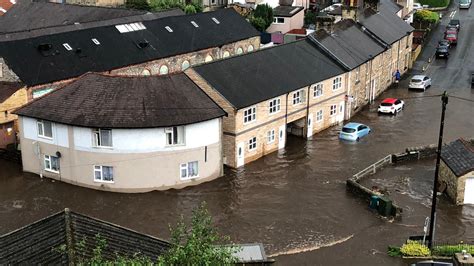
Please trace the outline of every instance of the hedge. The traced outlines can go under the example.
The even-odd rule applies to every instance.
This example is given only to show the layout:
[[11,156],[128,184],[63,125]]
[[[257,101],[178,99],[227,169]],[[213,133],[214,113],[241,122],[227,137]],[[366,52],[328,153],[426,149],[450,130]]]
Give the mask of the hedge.
[[447,7],[449,4],[450,0],[419,0],[420,4],[423,5],[428,5],[430,7]]

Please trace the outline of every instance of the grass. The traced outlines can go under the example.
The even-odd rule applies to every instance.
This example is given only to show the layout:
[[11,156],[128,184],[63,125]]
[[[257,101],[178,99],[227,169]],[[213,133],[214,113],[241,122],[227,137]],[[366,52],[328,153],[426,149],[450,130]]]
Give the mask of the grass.
[[474,252],[474,245],[464,244],[459,244],[457,245],[442,245],[436,246],[432,248],[432,254],[434,255],[441,256],[445,256],[449,257],[454,256],[455,253],[459,253],[463,250],[465,250],[469,253],[473,254]]

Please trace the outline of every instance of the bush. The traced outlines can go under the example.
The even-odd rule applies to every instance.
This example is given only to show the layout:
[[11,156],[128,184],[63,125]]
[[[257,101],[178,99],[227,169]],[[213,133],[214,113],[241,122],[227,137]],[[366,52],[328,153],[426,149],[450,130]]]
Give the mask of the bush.
[[310,11],[308,11],[305,15],[304,20],[304,24],[307,25],[311,24],[315,24],[316,16],[316,14]]
[[428,10],[418,10],[414,15],[414,20],[421,22],[432,23],[437,23],[439,20],[439,16],[437,12],[433,12]]
[[387,254],[392,257],[398,257],[402,256],[402,254],[400,250],[400,247],[393,246],[389,246],[388,249]]
[[405,256],[409,256],[422,257],[430,256],[430,251],[428,247],[416,241],[412,241],[408,240],[409,241],[400,248],[400,252]]
[[264,4],[262,5],[257,5],[257,6],[253,13],[253,17],[256,18],[261,18],[264,20],[265,24],[265,31],[273,22],[273,10],[268,4]]
[[260,17],[253,17],[249,19],[251,20],[250,21],[251,25],[255,27],[258,31],[263,32],[265,31],[267,27],[266,28],[266,23],[264,19]]
[[447,7],[449,4],[450,0],[419,0],[420,4],[424,5],[428,5],[430,7]]
[[433,255],[450,257],[454,256],[455,253],[459,253],[463,250],[465,250],[469,253],[474,254],[474,245],[463,244],[459,244],[457,245],[442,245],[433,247],[432,252]]
[[179,0],[151,0],[150,3],[150,7],[152,11],[160,11],[169,9],[174,8],[179,8],[183,10],[185,8],[183,3]]
[[187,14],[193,14],[197,13],[196,8],[192,5],[186,5],[184,9],[184,12]]
[[150,10],[150,6],[146,0],[127,0],[125,4],[126,8],[142,10]]

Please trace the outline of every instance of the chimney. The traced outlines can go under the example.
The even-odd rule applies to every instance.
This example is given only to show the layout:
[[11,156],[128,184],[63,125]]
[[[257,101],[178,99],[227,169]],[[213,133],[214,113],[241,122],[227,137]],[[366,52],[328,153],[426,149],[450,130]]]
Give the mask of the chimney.
[[342,19],[351,19],[355,21],[357,21],[358,13],[361,12],[364,0],[345,0],[343,1],[342,10]]
[[380,0],[365,0],[364,2],[363,0],[363,5],[364,9],[369,8],[370,8],[377,12],[379,11]]

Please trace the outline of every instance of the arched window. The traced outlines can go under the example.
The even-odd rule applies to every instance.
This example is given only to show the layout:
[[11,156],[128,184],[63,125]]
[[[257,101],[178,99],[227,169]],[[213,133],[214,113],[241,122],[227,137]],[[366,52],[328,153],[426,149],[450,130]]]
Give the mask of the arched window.
[[247,49],[247,52],[252,52],[254,49],[253,45],[249,45]]
[[166,65],[162,65],[159,69],[159,74],[161,75],[168,74],[169,69],[168,68]]
[[211,55],[207,55],[205,59],[205,62],[209,62],[213,61],[213,57]]
[[223,58],[226,58],[230,56],[230,55],[229,51],[224,51],[223,56]]
[[151,74],[150,71],[151,70],[145,69],[142,71],[142,75],[145,76],[149,76]]
[[243,49],[240,47],[239,47],[236,52],[236,54],[240,55],[241,54],[243,53]]
[[188,67],[189,69],[190,63],[188,60],[184,60],[186,61],[183,61],[181,67],[182,71],[186,70]]

